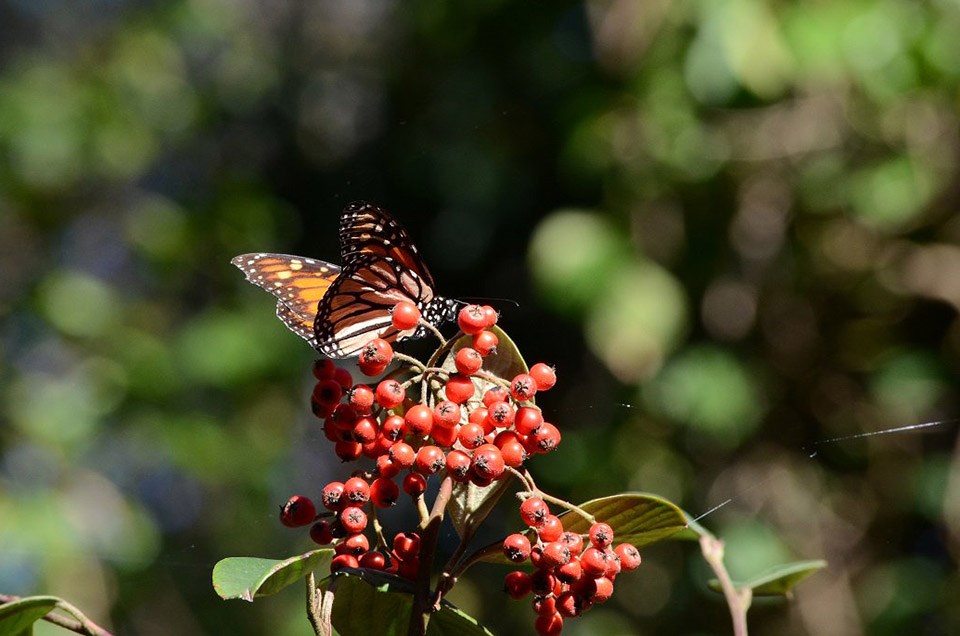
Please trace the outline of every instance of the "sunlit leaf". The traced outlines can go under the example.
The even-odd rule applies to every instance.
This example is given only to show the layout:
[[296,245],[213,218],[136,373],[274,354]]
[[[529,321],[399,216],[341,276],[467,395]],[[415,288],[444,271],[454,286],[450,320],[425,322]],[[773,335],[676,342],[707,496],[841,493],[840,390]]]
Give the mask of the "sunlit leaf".
[[273,594],[303,578],[310,571],[325,569],[333,558],[334,549],[319,549],[283,560],[275,560],[250,557],[232,557],[226,558],[217,563],[213,571],[213,585],[218,595],[225,599],[240,599],[251,601],[256,597]]
[[0,605],[0,634],[8,634],[12,636],[17,636],[21,634],[31,634],[33,624],[55,608],[60,599],[52,596],[35,596],[22,598],[16,601]]

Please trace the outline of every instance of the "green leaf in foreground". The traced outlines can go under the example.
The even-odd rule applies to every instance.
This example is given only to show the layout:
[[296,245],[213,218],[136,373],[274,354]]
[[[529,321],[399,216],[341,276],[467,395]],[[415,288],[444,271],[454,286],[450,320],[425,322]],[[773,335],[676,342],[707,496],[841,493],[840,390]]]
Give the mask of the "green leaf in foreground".
[[[580,508],[593,515],[597,520],[606,522],[613,528],[615,535],[615,543],[630,543],[639,548],[661,541],[686,528],[686,519],[681,509],[665,499],[652,495],[641,493],[623,493],[592,500],[579,504]],[[590,522],[577,513],[571,511],[561,515],[565,530],[586,534],[589,530]],[[482,559],[487,562],[510,563],[503,554],[497,553]]]
[[[753,596],[784,596],[788,598],[792,595],[792,589],[804,579],[827,566],[827,562],[823,560],[808,560],[778,565],[744,581],[733,581],[737,589],[751,588]],[[710,589],[720,592],[721,588],[718,580],[713,579],[708,582]]]
[[0,634],[8,634],[12,636],[32,633],[33,624],[55,608],[60,599],[52,596],[35,596],[22,598],[16,601],[0,605]]
[[[386,574],[346,569],[322,584],[335,592],[332,616],[333,627],[344,636],[355,636],[373,634],[380,636],[402,635],[407,633],[413,599],[413,595],[402,590],[410,587],[410,583]],[[428,636],[493,636],[490,632],[470,617],[448,603],[443,602],[440,610],[431,616],[427,632]]]
[[332,560],[334,553],[334,549],[319,549],[283,560],[275,560],[250,557],[229,557],[217,563],[213,571],[213,583],[215,590],[220,597],[226,599],[240,599],[251,601],[256,597],[273,594],[305,577],[308,572],[327,568]]

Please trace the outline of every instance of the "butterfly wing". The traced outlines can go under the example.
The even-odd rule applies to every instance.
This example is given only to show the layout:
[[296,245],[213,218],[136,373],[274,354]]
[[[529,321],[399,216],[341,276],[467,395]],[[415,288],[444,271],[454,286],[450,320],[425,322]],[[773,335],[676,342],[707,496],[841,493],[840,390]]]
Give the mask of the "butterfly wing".
[[230,261],[242,271],[248,281],[273,294],[278,299],[277,315],[289,329],[303,338],[316,348],[315,323],[319,303],[341,273],[340,267],[320,260],[283,254],[257,253],[239,255]]

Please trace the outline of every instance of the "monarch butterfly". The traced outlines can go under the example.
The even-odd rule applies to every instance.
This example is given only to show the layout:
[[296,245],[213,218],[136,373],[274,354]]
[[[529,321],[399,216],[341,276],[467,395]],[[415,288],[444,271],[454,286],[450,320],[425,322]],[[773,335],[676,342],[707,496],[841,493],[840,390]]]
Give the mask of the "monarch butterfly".
[[314,349],[331,358],[344,358],[358,354],[365,344],[376,337],[391,341],[425,336],[425,327],[400,332],[393,327],[391,310],[400,301],[412,301],[421,311],[424,319],[435,326],[456,319],[457,302],[437,296],[434,291],[434,280],[404,228],[386,211],[370,203],[359,201],[347,205],[341,217],[339,232],[341,265],[298,256],[268,253],[245,254],[234,257],[230,262],[244,272],[248,281],[273,294],[277,299],[277,315],[289,329],[306,340]]

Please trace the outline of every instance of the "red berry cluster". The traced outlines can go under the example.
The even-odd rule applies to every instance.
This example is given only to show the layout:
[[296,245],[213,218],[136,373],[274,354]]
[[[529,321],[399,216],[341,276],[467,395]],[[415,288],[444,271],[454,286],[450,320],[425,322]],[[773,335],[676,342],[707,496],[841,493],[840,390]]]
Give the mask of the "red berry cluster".
[[612,594],[614,581],[620,572],[632,570],[640,565],[641,557],[635,546],[624,542],[612,549],[613,529],[607,523],[597,522],[590,527],[588,537],[589,545],[585,546],[584,537],[574,532],[564,531],[561,519],[551,513],[543,498],[532,496],[520,505],[520,514],[524,523],[532,529],[536,539],[534,543],[523,533],[512,534],[503,541],[503,551],[507,558],[514,563],[523,563],[529,559],[535,569],[533,573],[513,571],[505,576],[505,590],[514,599],[521,599],[532,593],[534,610],[537,615],[534,627],[539,635],[555,635],[561,632],[564,620],[578,616],[596,604],[605,602]]
[[[412,533],[397,534],[389,551],[380,537],[373,551],[365,532],[368,522],[365,505],[372,502],[374,509],[391,506],[398,500],[400,488],[415,499],[425,493],[429,476],[443,472],[456,482],[487,486],[502,476],[508,468],[519,468],[528,457],[555,449],[561,439],[560,433],[530,401],[536,393],[550,388],[557,382],[553,367],[540,363],[508,380],[496,377],[484,370],[484,359],[496,353],[499,338],[491,329],[499,318],[495,310],[489,306],[469,305],[461,309],[457,321],[462,332],[471,337],[471,345],[460,348],[454,356],[454,370],[418,368],[417,380],[436,389],[434,393],[423,392],[419,401],[407,397],[407,385],[388,377],[374,386],[353,382],[351,375],[328,360],[318,361],[312,369],[317,380],[311,399],[313,413],[324,421],[323,432],[343,462],[366,457],[376,462],[372,470],[359,470],[345,482],[332,482],[324,487],[321,501],[327,512],[318,521],[314,503],[305,497],[293,496],[281,510],[281,522],[292,527],[313,524],[309,534],[316,543],[326,545],[336,541],[336,556],[330,568],[334,571],[346,567],[371,567],[414,578],[419,567],[419,537]],[[376,337],[361,349],[357,363],[364,376],[380,376],[396,358],[390,343]],[[393,327],[407,333],[422,323],[419,310],[412,303],[400,302],[392,312]],[[476,377],[491,388],[478,395]]]

